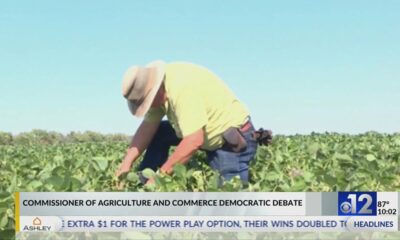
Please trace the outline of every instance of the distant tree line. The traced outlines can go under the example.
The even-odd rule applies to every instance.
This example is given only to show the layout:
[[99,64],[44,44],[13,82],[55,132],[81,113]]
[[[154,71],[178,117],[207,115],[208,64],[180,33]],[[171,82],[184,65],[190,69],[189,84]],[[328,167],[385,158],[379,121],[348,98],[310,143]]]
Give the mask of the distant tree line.
[[65,135],[54,131],[49,131],[34,129],[34,130],[14,135],[8,132],[0,132],[0,145],[21,145],[44,144],[56,144],[69,143],[92,142],[115,141],[130,141],[130,137],[126,135],[122,134],[103,134],[91,131],[79,132],[71,132]]

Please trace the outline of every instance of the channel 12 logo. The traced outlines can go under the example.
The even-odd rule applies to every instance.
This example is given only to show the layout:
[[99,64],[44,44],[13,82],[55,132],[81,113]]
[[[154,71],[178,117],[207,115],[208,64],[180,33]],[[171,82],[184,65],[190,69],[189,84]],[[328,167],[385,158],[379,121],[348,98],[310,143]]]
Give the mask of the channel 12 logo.
[[357,216],[377,216],[377,192],[338,192],[338,215],[341,216],[350,216],[348,215]]

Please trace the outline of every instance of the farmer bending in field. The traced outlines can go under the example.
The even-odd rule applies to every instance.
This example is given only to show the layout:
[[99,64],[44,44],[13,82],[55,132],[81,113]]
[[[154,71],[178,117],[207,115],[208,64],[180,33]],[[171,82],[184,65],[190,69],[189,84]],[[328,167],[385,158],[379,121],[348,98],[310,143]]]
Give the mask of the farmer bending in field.
[[[220,173],[221,177],[225,180],[229,180],[235,176],[239,176],[244,183],[249,181],[249,164],[257,151],[257,142],[254,136],[254,128],[250,120],[249,112],[224,83],[212,72],[201,66],[183,62],[176,62],[167,64],[161,61],[155,61],[145,67],[135,66],[128,69],[123,78],[122,91],[123,95],[127,100],[130,112],[137,117],[145,117],[134,135],[131,143],[123,160],[116,173],[118,177],[123,174],[129,172],[133,162],[146,150],[143,160],[140,164],[138,171],[149,168],[155,171],[159,170],[167,174],[171,174],[176,163],[185,164],[198,149],[206,151],[209,165]],[[171,146],[177,146],[174,152],[169,156],[169,150]],[[166,114],[168,121],[162,120]],[[150,183],[154,180],[150,179],[146,183]],[[266,141],[271,141],[270,135]]]

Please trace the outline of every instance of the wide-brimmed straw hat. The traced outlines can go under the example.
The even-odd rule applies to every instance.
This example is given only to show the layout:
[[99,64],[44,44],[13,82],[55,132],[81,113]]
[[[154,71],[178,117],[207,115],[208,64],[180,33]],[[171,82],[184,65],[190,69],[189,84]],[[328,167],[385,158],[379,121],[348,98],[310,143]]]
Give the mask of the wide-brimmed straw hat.
[[129,109],[132,114],[138,117],[143,117],[149,109],[161,85],[165,75],[165,64],[162,60],[158,60],[148,64],[144,67],[138,66],[131,66],[126,72],[123,78],[122,89],[122,94],[127,100]]

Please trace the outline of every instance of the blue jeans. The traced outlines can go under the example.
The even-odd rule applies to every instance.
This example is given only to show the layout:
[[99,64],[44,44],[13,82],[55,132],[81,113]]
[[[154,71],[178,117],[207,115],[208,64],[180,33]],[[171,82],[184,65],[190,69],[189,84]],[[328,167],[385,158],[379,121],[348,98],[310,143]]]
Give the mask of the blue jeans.
[[[247,142],[247,147],[245,151],[237,153],[222,148],[211,151],[206,151],[210,167],[219,172],[223,180],[230,180],[235,176],[239,176],[241,180],[245,183],[249,181],[249,165],[255,154],[257,149],[257,142],[252,137],[252,133],[254,129],[253,125],[248,131],[242,133]],[[148,148],[140,165],[138,170],[141,171],[146,168],[150,168],[155,171],[163,165],[167,161],[170,147],[173,146],[177,146],[181,140],[177,137],[175,132],[171,125],[168,121],[161,121],[160,125]]]

